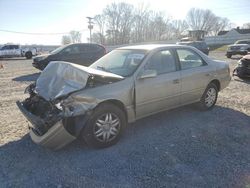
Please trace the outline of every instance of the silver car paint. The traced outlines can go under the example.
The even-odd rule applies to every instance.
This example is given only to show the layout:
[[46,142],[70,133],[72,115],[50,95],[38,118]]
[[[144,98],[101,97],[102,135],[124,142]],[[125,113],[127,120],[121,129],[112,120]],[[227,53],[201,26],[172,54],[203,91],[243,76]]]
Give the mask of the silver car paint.
[[[208,84],[213,80],[217,79],[220,83],[220,89],[225,88],[229,83],[231,78],[229,73],[229,69],[227,64],[223,62],[211,60],[210,58],[198,50],[192,47],[182,46],[177,45],[165,46],[160,45],[156,50],[152,50],[146,57],[133,75],[122,80],[113,83],[91,88],[80,90],[73,93],[68,98],[61,102],[61,105],[65,107],[65,116],[74,116],[89,113],[102,102],[114,102],[122,105],[126,113],[128,122],[132,122],[143,117],[162,111],[198,101],[199,101]],[[179,47],[193,50],[201,56],[207,64],[206,66],[185,70],[181,70],[174,72],[159,75],[155,77],[142,79],[140,77],[149,58],[157,51],[171,48],[181,48]],[[36,135],[31,131],[32,140],[38,144],[54,149],[58,149],[75,139],[75,138],[66,131],[60,122],[54,126],[42,137]]]
[[[143,117],[162,111],[198,101],[199,101],[208,84],[215,79],[219,80],[222,89],[229,84],[231,78],[228,71],[228,66],[223,62],[214,61],[198,50],[192,47],[190,47],[175,45],[174,47],[164,46],[151,51],[143,61],[140,66],[132,76],[120,81],[114,83],[93,88],[86,89],[75,93],[63,102],[70,106],[75,106],[78,112],[77,114],[72,113],[73,117],[75,115],[83,114],[87,111],[92,109],[102,102],[107,101],[119,101],[124,107],[127,113],[128,122],[132,122]],[[186,70],[181,70],[165,74],[159,75],[154,78],[139,79],[139,75],[143,72],[144,67],[151,55],[158,51],[166,49],[179,48],[191,49],[197,53],[203,58],[207,65]],[[174,83],[174,81],[180,79],[179,83]]]

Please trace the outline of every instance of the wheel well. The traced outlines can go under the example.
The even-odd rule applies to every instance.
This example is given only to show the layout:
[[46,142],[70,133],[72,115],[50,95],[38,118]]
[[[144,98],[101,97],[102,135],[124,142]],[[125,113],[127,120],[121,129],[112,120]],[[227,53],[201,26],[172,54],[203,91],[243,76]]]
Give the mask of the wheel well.
[[126,120],[128,120],[127,111],[124,105],[121,101],[113,99],[109,99],[111,100],[108,100],[101,102],[98,106],[101,104],[108,103],[110,103],[116,106],[121,109],[124,113],[126,118]]
[[220,90],[220,82],[217,80],[213,80],[209,83],[211,83],[215,84],[219,92]]

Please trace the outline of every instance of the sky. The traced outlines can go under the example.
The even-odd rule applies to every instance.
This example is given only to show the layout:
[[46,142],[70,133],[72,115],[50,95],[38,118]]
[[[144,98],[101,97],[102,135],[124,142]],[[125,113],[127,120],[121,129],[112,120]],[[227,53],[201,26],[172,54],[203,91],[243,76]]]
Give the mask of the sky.
[[[67,33],[72,30],[82,31],[82,42],[87,42],[87,37],[89,37],[89,33],[87,21],[87,16],[93,17],[94,16],[102,13],[102,11],[105,7],[113,2],[125,2],[133,5],[136,7],[142,3],[150,9],[156,11],[162,11],[173,19],[185,19],[187,13],[190,8],[210,9],[215,15],[228,18],[233,23],[237,26],[241,26],[245,23],[250,22],[250,0],[179,0],[110,0],[34,0],[0,0],[0,39],[0,44],[8,43],[27,44],[61,45],[62,34],[54,34],[57,33]],[[42,33],[39,35],[23,34],[4,32],[1,30],[5,30],[29,33]],[[47,33],[51,33],[53,35],[47,35]]]

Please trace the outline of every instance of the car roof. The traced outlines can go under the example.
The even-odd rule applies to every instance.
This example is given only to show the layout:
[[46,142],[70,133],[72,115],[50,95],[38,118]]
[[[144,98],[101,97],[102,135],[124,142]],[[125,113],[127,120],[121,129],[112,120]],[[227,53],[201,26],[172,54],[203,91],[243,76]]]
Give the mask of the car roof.
[[147,44],[145,45],[140,45],[128,46],[117,48],[118,49],[128,49],[143,50],[149,50],[147,51],[153,50],[158,48],[167,47],[179,47],[182,45],[170,44]]

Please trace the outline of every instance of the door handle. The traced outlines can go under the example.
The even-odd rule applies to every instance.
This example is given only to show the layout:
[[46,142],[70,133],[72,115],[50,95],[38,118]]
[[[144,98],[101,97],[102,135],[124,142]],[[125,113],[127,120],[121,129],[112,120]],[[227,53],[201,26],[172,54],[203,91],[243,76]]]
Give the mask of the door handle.
[[177,84],[181,81],[178,79],[177,79],[173,80],[174,85],[175,84]]

